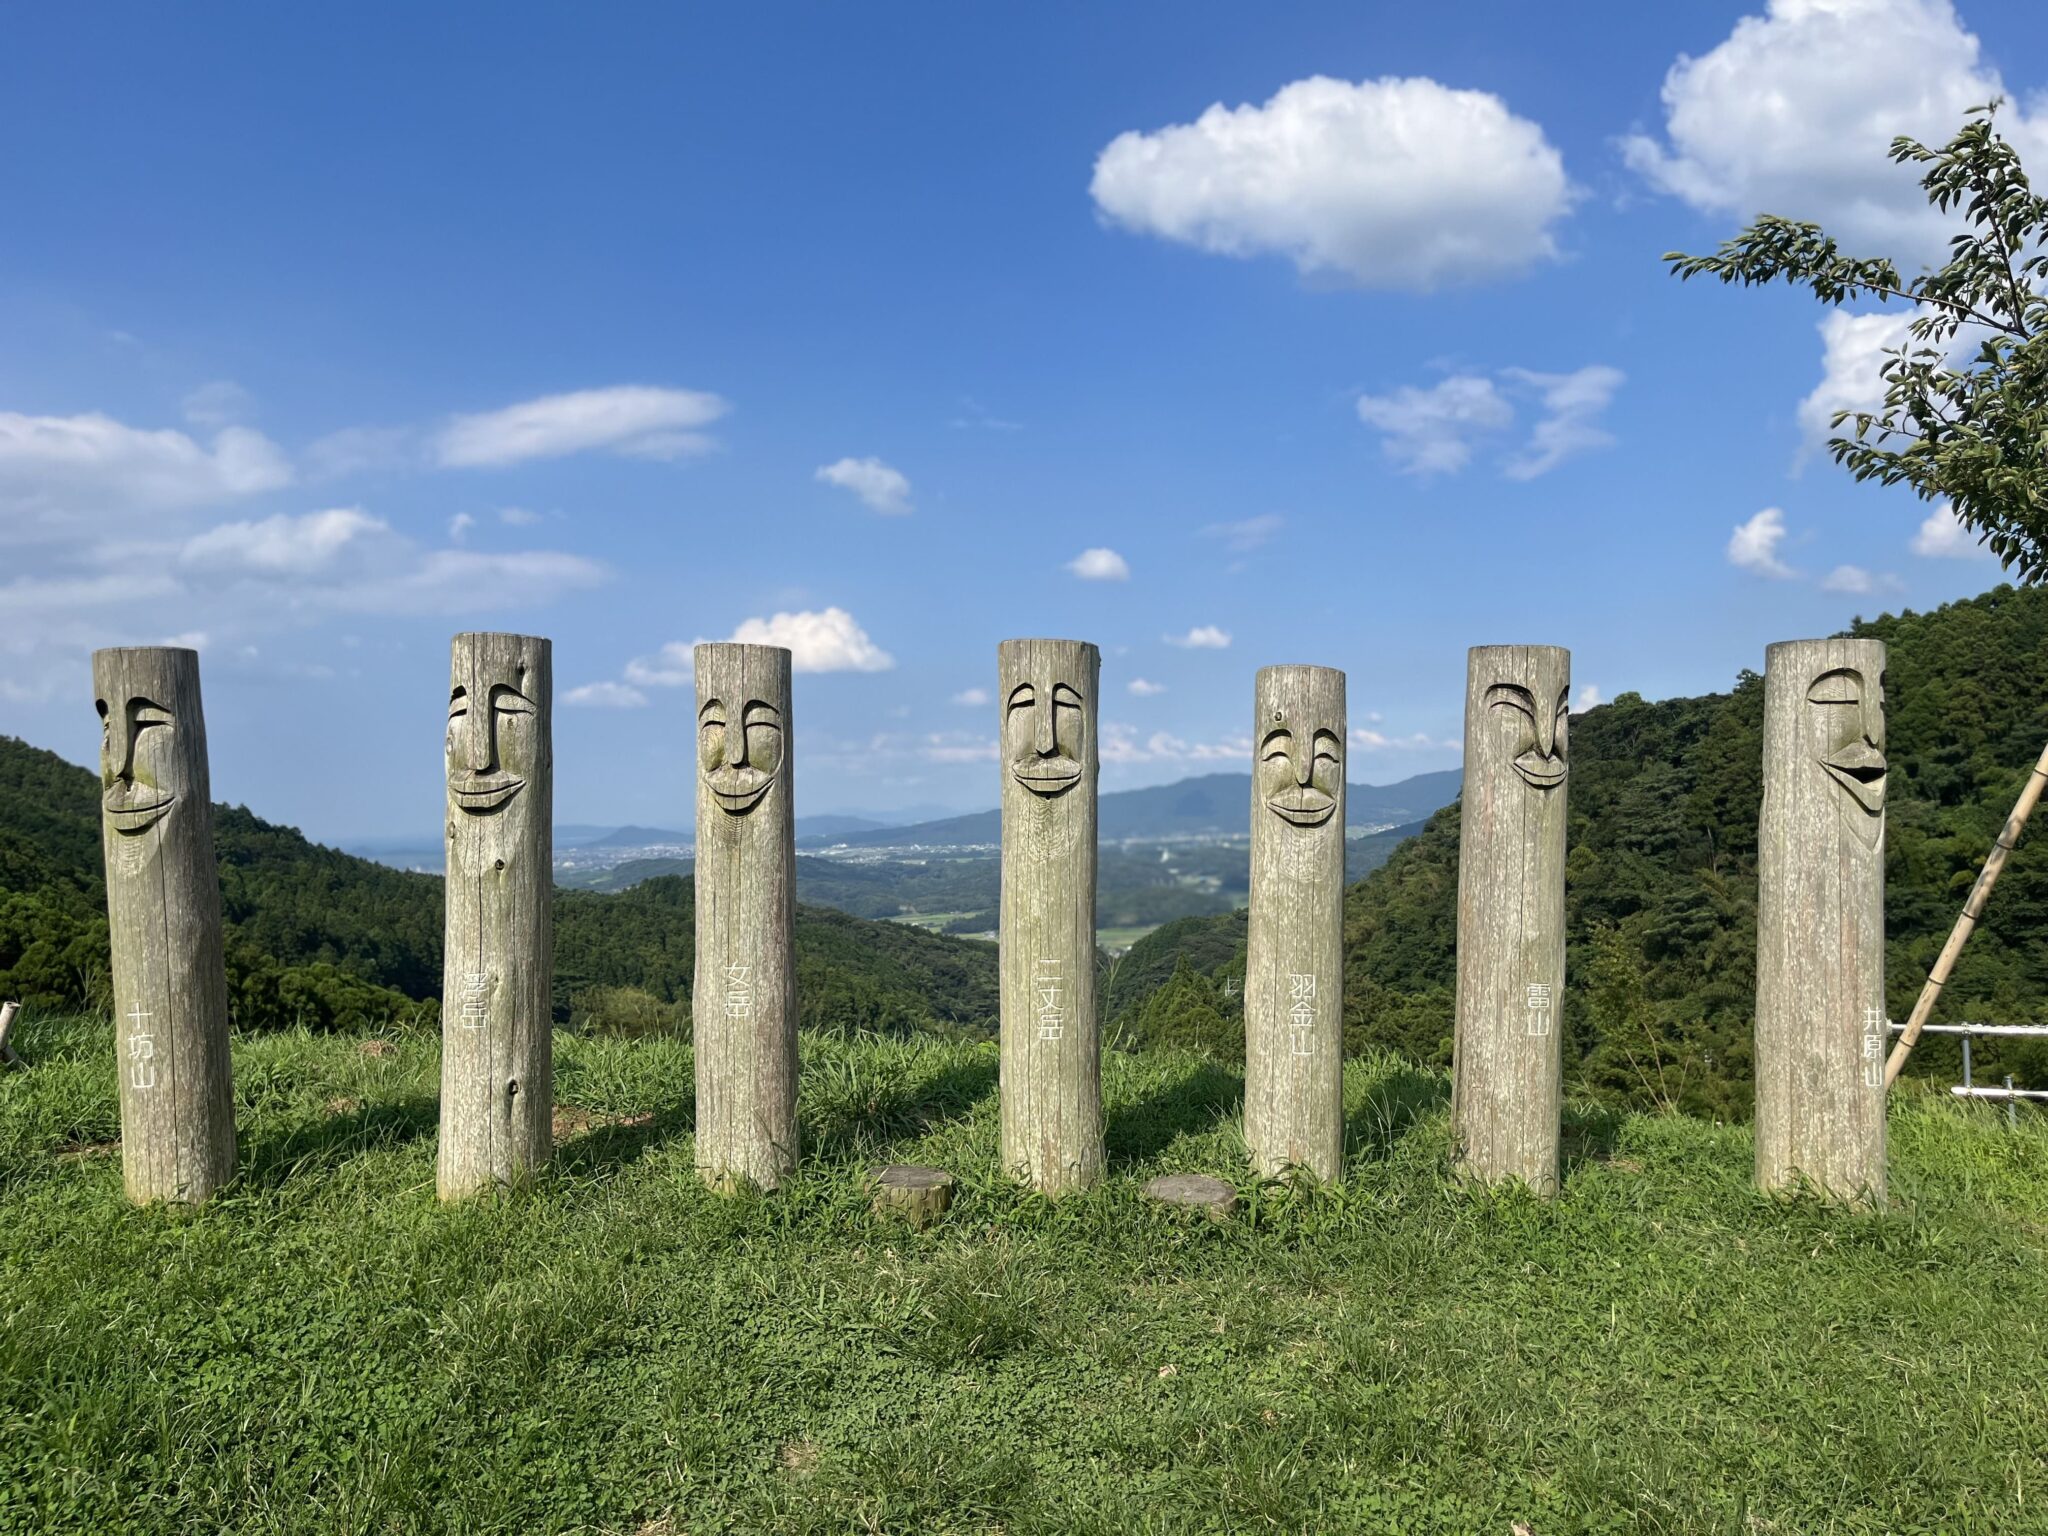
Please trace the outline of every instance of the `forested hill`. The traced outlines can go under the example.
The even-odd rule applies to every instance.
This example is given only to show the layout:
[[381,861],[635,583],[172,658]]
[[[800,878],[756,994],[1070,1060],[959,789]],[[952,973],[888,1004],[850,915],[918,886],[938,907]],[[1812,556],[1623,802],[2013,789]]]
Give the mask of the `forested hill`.
[[[1607,1096],[1732,1118],[1749,1113],[1754,979],[1757,833],[1761,794],[1762,678],[1746,671],[1731,692],[1650,703],[1631,693],[1572,719],[1568,880],[1567,1075]],[[1905,1019],[1993,839],[2048,738],[2048,590],[2004,588],[1930,612],[1858,621],[1850,632],[1888,642],[1888,993],[1893,1018]],[[1346,1043],[1384,1042],[1427,1062],[1448,1063],[1454,998],[1458,809],[1451,805],[1346,896]],[[1241,1035],[1242,918],[1172,924],[1132,948],[1111,988],[1111,1011],[1125,1036],[1188,1040],[1207,1032],[1224,1051]],[[2023,839],[1943,999],[1939,1019],[2048,1023],[2048,824]],[[2030,1045],[2008,1049],[2002,1066],[1988,1043],[1979,1060],[2039,1085],[2048,1078],[2048,1053]],[[1955,1047],[1925,1042],[1914,1060],[1919,1070],[1954,1073]]]
[[[215,807],[231,999],[238,1027],[261,1028],[303,1022],[320,1029],[435,1017],[441,970],[442,885],[437,878],[398,871],[317,845],[240,807]],[[0,737],[0,996],[51,1007],[104,1004],[107,993],[108,954],[97,776],[13,738]],[[826,1029],[992,1031],[997,1012],[994,947],[800,907],[796,935],[803,1022]],[[558,1019],[639,1030],[686,1023],[693,950],[693,902],[689,881],[670,878],[617,895],[557,891],[555,1004]]]

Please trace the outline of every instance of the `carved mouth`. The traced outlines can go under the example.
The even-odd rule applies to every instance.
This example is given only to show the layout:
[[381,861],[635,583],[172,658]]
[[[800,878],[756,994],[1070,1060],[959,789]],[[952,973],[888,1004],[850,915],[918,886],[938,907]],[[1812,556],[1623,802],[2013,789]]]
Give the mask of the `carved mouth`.
[[1082,764],[1071,758],[1034,758],[1013,764],[1012,772],[1017,781],[1033,793],[1046,797],[1056,796],[1072,787],[1081,778]]
[[757,772],[706,774],[706,782],[720,808],[729,814],[738,815],[752,809],[765,795],[774,782],[774,775]]
[[1868,743],[1857,743],[1822,761],[1822,766],[1840,783],[1867,814],[1874,816],[1883,812],[1888,764],[1883,754]]
[[1274,813],[1292,825],[1303,827],[1319,826],[1331,818],[1336,807],[1335,797],[1312,788],[1290,790],[1268,798],[1267,804]]
[[1513,766],[1523,779],[1534,787],[1543,788],[1554,787],[1565,779],[1567,771],[1565,760],[1554,756],[1544,756],[1532,751],[1523,753],[1514,760]]
[[118,790],[104,798],[103,806],[108,823],[118,833],[131,836],[145,831],[162,819],[176,799],[176,795],[163,795],[152,801],[137,804]]
[[472,781],[451,783],[451,790],[459,808],[471,814],[482,814],[501,808],[525,786],[525,780],[516,778],[498,780]]

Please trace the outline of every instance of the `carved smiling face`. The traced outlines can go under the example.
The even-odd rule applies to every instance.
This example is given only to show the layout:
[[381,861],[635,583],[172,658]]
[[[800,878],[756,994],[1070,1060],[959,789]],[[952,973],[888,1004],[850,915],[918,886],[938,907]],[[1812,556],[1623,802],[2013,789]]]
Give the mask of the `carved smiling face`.
[[1018,682],[1011,688],[1004,705],[1002,750],[1014,779],[1034,794],[1048,798],[1060,795],[1078,783],[1084,774],[1086,709],[1081,691],[1067,682],[1046,678]]
[[102,800],[106,823],[118,834],[132,837],[148,830],[168,815],[184,787],[175,737],[176,723],[171,710],[143,696],[96,700],[103,727],[101,754]]
[[1485,698],[1486,712],[1497,728],[1511,737],[1510,756],[1516,772],[1529,784],[1539,789],[1551,789],[1564,781],[1567,771],[1569,688],[1532,690],[1519,684],[1502,682],[1490,686]]
[[1332,730],[1302,722],[1289,722],[1282,711],[1275,710],[1258,750],[1258,770],[1261,795],[1269,809],[1287,823],[1300,827],[1320,827],[1335,814],[1344,780],[1342,737]]
[[1883,678],[1872,681],[1856,668],[1842,667],[1820,673],[1807,688],[1808,727],[1814,734],[1817,762],[1840,785],[1858,811],[1868,818],[1878,818],[1884,810],[1888,765],[1884,749]]
[[524,671],[480,683],[474,688],[459,683],[451,690],[446,747],[448,785],[453,803],[469,815],[484,815],[500,811],[521,792],[534,771],[539,737],[538,705],[523,692]]
[[757,699],[742,700],[736,708],[723,699],[711,697],[699,709],[700,768],[718,806],[732,816],[747,813],[765,797],[779,775],[784,759],[785,746],[781,711],[771,703]]

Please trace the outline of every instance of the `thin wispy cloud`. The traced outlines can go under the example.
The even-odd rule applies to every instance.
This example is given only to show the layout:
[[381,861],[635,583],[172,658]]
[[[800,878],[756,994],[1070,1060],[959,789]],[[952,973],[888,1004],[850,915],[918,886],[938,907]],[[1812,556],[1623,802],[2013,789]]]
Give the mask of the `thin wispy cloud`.
[[716,394],[686,389],[625,385],[555,394],[490,411],[456,416],[433,439],[433,456],[442,467],[491,468],[594,451],[658,460],[671,460],[710,451],[716,444],[703,430],[728,413],[728,404]]

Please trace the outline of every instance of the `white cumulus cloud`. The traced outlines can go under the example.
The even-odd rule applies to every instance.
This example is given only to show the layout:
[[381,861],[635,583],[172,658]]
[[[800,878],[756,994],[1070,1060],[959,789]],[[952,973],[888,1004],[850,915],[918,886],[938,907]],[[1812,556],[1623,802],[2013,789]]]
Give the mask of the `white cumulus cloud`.
[[970,707],[985,706],[991,702],[992,696],[986,688],[972,687],[961,691],[953,696],[952,702],[956,705]]
[[1787,533],[1782,509],[1767,507],[1736,527],[1726,547],[1726,558],[1737,568],[1776,579],[1790,579],[1798,574],[1778,558],[1777,551]]
[[716,394],[684,389],[629,385],[577,391],[542,397],[493,411],[454,416],[436,436],[433,449],[439,463],[448,467],[495,467],[598,450],[663,461],[708,451],[716,445],[702,430],[727,413],[727,403]]
[[1288,83],[1262,105],[1211,106],[1194,122],[1115,137],[1096,161],[1090,192],[1103,217],[1126,228],[1232,257],[1283,254],[1303,273],[1370,287],[1419,290],[1513,275],[1557,253],[1552,227],[1567,213],[1574,195],[1560,156],[1536,123],[1515,115],[1498,96],[1417,77],[1351,82],[1319,76]]
[[1914,555],[1931,558],[1968,559],[1991,558],[1990,552],[1979,541],[1978,536],[1958,519],[1951,504],[1943,503],[1932,511],[1919,526],[1909,546]]
[[815,470],[815,480],[849,490],[871,510],[884,515],[905,515],[912,512],[910,481],[903,473],[876,457],[855,458],[846,457]]
[[[1763,15],[1742,17],[1726,38],[1700,57],[1679,56],[1663,81],[1664,138],[1635,134],[1622,144],[1627,163],[1656,187],[1705,212],[1744,221],[1763,212],[1820,223],[1855,255],[1897,255],[1909,262],[1942,260],[1952,223],[1928,207],[1913,168],[1891,164],[1886,152],[1897,134],[1939,144],[1951,138],[1969,108],[2007,94],[1997,71],[1982,63],[1979,39],[1965,28],[1949,0],[1769,0]],[[1999,121],[2024,156],[2048,146],[2048,119],[2008,107]]]
[[1125,581],[1130,575],[1128,564],[1122,556],[1112,549],[1099,547],[1084,550],[1066,565],[1066,569],[1083,580],[1100,581]]
[[1828,591],[1859,595],[1899,590],[1902,586],[1897,577],[1887,573],[1874,573],[1866,568],[1850,564],[1840,564],[1829,571],[1820,581],[1821,589]]
[[1142,697],[1157,696],[1167,691],[1164,684],[1140,677],[1131,679],[1126,688],[1132,695]]
[[[1908,344],[1912,313],[1849,313],[1837,310],[1825,315],[1818,327],[1823,341],[1822,380],[1798,407],[1798,420],[1810,448],[1822,444],[1837,433],[1831,424],[1836,411],[1877,411],[1883,403],[1886,388],[1880,372],[1886,351]],[[1842,435],[1853,435],[1853,426],[1845,422]]]
[[1598,706],[1605,701],[1603,693],[1598,685],[1589,682],[1581,684],[1577,690],[1574,707],[1575,712],[1582,712]]
[[889,670],[895,665],[893,657],[876,645],[846,610],[830,606],[820,611],[779,612],[767,618],[749,618],[741,623],[730,638],[736,642],[780,646],[790,649],[794,672],[822,673],[846,671],[873,672]]
[[276,489],[292,481],[291,467],[283,451],[258,431],[228,425],[213,436],[210,448],[178,429],[137,429],[98,412],[60,418],[0,411],[0,514],[0,541],[69,540],[126,512],[181,510]]
[[1181,648],[1198,649],[1223,649],[1229,646],[1232,638],[1229,632],[1215,625],[1201,625],[1190,628],[1184,635],[1165,637],[1167,643]]

